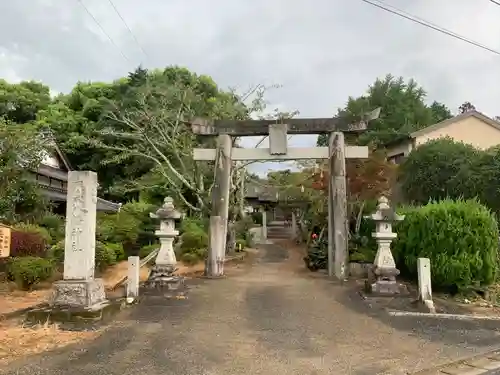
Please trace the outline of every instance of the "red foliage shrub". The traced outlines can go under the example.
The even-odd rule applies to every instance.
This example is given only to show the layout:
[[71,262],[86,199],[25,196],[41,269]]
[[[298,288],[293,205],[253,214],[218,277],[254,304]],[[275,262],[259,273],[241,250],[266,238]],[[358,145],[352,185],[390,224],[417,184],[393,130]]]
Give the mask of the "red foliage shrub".
[[46,255],[47,245],[43,237],[36,233],[25,232],[13,230],[11,233],[11,249],[10,256],[13,257],[32,256],[39,257],[43,257]]

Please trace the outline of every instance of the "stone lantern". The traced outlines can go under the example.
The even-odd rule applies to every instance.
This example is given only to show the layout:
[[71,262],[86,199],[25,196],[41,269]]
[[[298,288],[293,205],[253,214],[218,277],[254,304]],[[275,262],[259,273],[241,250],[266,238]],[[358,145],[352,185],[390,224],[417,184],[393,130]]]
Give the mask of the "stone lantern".
[[178,276],[174,276],[174,273],[177,269],[177,261],[173,245],[174,239],[180,234],[175,228],[175,222],[181,218],[181,213],[175,209],[172,198],[166,197],[162,206],[154,213],[150,213],[150,217],[156,219],[160,219],[160,229],[155,232],[160,241],[160,249],[155,261],[155,265],[152,269],[146,285],[152,287],[166,287],[170,290],[178,289],[184,279]]
[[390,247],[392,242],[398,235],[392,231],[392,223],[404,220],[404,216],[399,215],[389,206],[387,198],[382,196],[378,201],[377,211],[368,217],[375,221],[376,229],[372,236],[377,242],[378,248],[374,262],[374,267],[373,272],[376,279],[369,286],[371,291],[378,294],[392,295],[402,293],[401,286],[397,283],[396,278],[400,272],[397,268]]

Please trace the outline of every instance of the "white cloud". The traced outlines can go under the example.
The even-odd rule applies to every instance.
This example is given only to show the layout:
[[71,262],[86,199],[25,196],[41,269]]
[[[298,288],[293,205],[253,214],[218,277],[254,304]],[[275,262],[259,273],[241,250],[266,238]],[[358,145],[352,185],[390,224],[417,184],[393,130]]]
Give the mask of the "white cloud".
[[[259,0],[190,0],[150,0],[140,3],[130,0],[113,0],[147,53],[146,57],[106,0],[82,0],[127,57],[127,61],[100,30],[77,1],[32,0],[0,3],[0,76],[9,80],[36,79],[47,83],[54,91],[68,92],[77,80],[110,80],[124,75],[141,63],[150,68],[173,64],[184,65],[197,72],[211,75],[223,87],[233,86],[244,87],[260,83],[280,83],[284,88],[270,92],[268,100],[285,108],[300,110],[303,117],[329,117],[344,104],[349,95],[361,95],[375,78],[390,73],[416,79],[428,92],[429,99],[443,102],[455,110],[464,101],[470,101],[480,110],[492,116],[500,113],[497,103],[500,92],[500,56],[477,48],[378,9],[359,0]],[[386,0],[391,4],[500,51],[500,8],[488,1],[453,0]],[[301,145],[311,144],[311,140],[296,137]]]

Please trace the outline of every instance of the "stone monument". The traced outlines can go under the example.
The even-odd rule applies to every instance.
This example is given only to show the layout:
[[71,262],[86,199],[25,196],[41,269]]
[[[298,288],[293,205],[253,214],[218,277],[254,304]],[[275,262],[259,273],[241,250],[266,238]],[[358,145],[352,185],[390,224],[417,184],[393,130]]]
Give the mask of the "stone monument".
[[417,302],[422,303],[431,314],[436,312],[432,297],[431,276],[431,266],[429,258],[418,258],[417,261],[418,286],[418,290],[419,296]]
[[181,218],[181,213],[175,209],[172,198],[166,197],[162,206],[154,213],[150,213],[150,218],[160,219],[160,229],[155,232],[160,241],[160,248],[155,261],[155,265],[152,269],[149,277],[146,283],[146,287],[166,289],[168,291],[180,291],[184,284],[184,278],[173,274],[177,269],[177,264],[176,257],[173,246],[174,239],[180,234],[175,228],[175,222]]
[[396,279],[400,272],[397,268],[390,247],[392,242],[398,235],[392,231],[392,222],[401,221],[405,218],[399,215],[389,206],[387,198],[383,196],[378,200],[377,211],[368,217],[375,221],[376,227],[376,231],[371,235],[376,240],[378,248],[375,258],[373,271],[375,279],[370,281],[369,289],[374,293],[384,295],[393,295],[402,293],[404,287],[397,282]]
[[130,303],[137,299],[139,296],[140,272],[140,260],[139,256],[128,256],[128,274],[126,288],[126,294],[127,302]]
[[102,279],[94,279],[96,232],[96,219],[97,189],[98,185],[96,172],[87,171],[69,171],[68,177],[64,261],[64,279],[53,284],[54,290],[49,305],[71,307],[88,310],[99,309],[108,304]]

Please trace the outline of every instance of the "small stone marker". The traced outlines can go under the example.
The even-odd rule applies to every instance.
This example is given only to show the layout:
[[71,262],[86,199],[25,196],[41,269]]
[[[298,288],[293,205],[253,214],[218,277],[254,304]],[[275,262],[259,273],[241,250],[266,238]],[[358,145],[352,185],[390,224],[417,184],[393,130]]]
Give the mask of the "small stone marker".
[[11,229],[8,227],[0,227],[0,258],[5,258],[9,256],[10,255],[11,237]]
[[435,312],[434,304],[432,300],[431,277],[431,267],[429,258],[417,258],[418,283],[418,287],[419,299],[431,312]]
[[139,256],[128,256],[128,276],[127,281],[126,294],[127,298],[134,300],[138,298],[139,294],[140,272],[140,260]]
[[262,229],[261,240],[263,243],[267,243],[267,213],[265,208],[262,208]]
[[96,172],[88,171],[69,171],[68,176],[68,185],[66,219],[64,262],[64,279],[54,283],[54,292],[51,301],[51,305],[80,307],[86,309],[97,308],[108,302],[105,295],[104,285],[102,279],[94,279],[95,258],[97,189],[98,185]]

